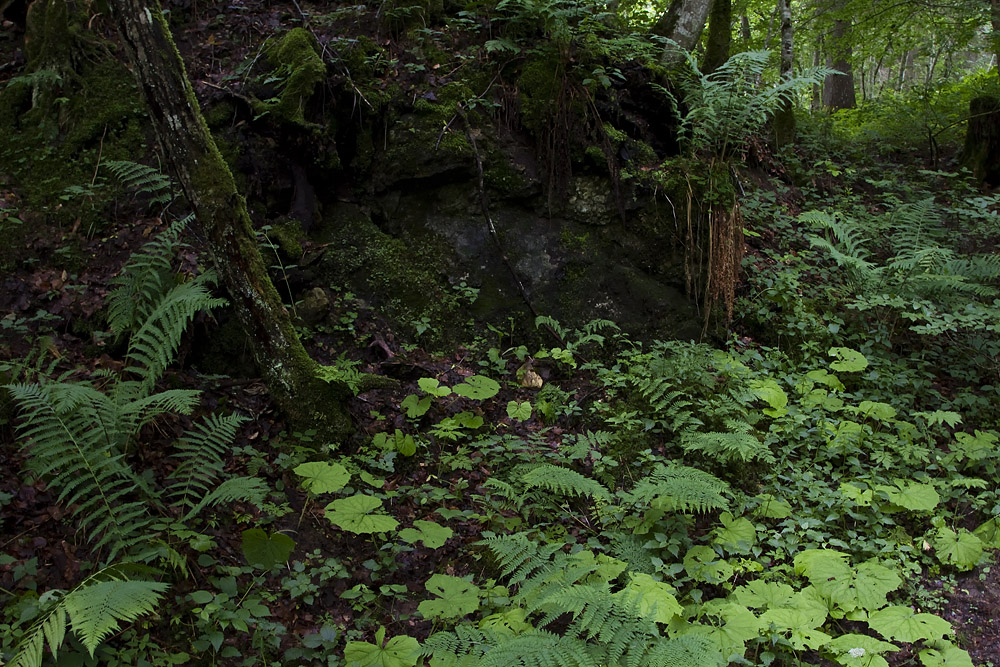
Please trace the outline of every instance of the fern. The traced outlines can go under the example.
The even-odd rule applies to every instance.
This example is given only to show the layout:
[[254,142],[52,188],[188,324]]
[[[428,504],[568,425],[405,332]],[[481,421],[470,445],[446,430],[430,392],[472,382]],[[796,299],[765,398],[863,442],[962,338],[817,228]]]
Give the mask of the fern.
[[41,667],[46,643],[54,659],[58,657],[58,650],[64,641],[68,625],[93,658],[97,645],[118,628],[120,621],[130,622],[145,614],[151,613],[168,585],[163,583],[128,578],[128,572],[120,566],[112,566],[90,576],[71,591],[58,599],[52,608],[32,626],[18,647],[9,667]]
[[537,630],[501,642],[490,651],[486,653],[478,664],[482,667],[599,667],[603,664],[593,655],[587,643],[572,637],[567,637],[541,630]]
[[626,496],[629,501],[638,505],[647,505],[656,510],[667,512],[705,512],[728,509],[728,500],[722,495],[730,489],[725,482],[706,472],[676,463],[659,464],[654,471],[634,487]]
[[744,432],[710,432],[689,434],[684,438],[683,446],[686,451],[699,451],[711,458],[724,463],[748,463],[755,461],[770,463],[776,461],[767,446],[760,442],[754,435]]
[[157,169],[131,161],[107,161],[102,164],[121,184],[141,195],[148,195],[150,199],[150,206],[166,205],[173,201],[174,195],[171,180]]
[[202,423],[198,424],[188,431],[178,440],[176,457],[181,463],[172,475],[174,482],[165,494],[173,504],[185,509],[197,506],[199,500],[209,495],[210,489],[223,474],[223,455],[235,437],[237,428],[247,420],[243,417],[234,415],[226,417],[211,415]]
[[521,476],[521,481],[529,488],[541,488],[555,494],[567,496],[584,496],[595,498],[607,499],[609,495],[607,489],[599,483],[573,470],[550,464],[541,464]]
[[649,652],[646,658],[646,667],[719,667],[727,662],[720,653],[716,644],[707,638],[695,635],[685,635],[658,642]]

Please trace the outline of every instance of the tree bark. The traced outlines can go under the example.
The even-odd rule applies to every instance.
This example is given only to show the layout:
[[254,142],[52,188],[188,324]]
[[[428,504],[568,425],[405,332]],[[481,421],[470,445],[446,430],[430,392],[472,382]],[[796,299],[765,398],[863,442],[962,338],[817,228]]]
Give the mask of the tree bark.
[[672,0],[669,9],[655,24],[652,33],[672,40],[685,50],[690,51],[697,45],[706,24],[712,0]]
[[977,179],[992,186],[1000,185],[1000,100],[987,96],[973,98],[970,103],[968,124],[965,144],[961,160],[962,164],[971,170]]
[[[781,39],[780,62],[780,75],[784,79],[792,76],[794,58],[793,45],[794,31],[791,14],[791,0],[777,0],[777,9],[780,16],[780,31]],[[794,106],[789,100],[779,106],[774,115],[772,123],[774,131],[776,145],[780,147],[794,141],[796,129],[796,120],[794,112]]]
[[826,77],[823,88],[823,105],[832,110],[854,108],[856,103],[853,75],[851,64],[851,50],[849,42],[851,24],[849,20],[838,19],[834,22],[830,35],[829,44],[832,52],[827,65],[841,74]]
[[710,74],[724,64],[729,57],[732,39],[732,5],[731,0],[712,0],[708,24],[709,29],[705,56],[700,68],[704,74]]
[[315,428],[326,437],[341,437],[350,432],[350,419],[343,404],[348,394],[345,388],[323,382],[315,376],[319,365],[308,356],[293,328],[292,321],[270,279],[256,243],[247,208],[203,118],[191,84],[157,0],[109,0],[109,6],[129,56],[133,70],[148,105],[152,123],[162,149],[196,215],[196,224],[204,239],[239,320],[253,344],[255,361],[275,402],[294,426]]
[[994,58],[994,68],[1000,75],[1000,0],[991,0],[990,5],[991,12],[990,13],[992,31],[990,37],[991,45]]

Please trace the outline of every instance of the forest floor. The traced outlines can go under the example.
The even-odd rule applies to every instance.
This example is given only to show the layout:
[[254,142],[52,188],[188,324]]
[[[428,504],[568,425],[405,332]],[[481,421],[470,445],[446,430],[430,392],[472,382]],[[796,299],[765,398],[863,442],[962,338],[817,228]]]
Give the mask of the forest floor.
[[[293,476],[277,462],[282,450],[315,447],[308,434],[289,435],[257,377],[225,378],[200,373],[190,362],[213,322],[199,322],[165,381],[170,387],[202,389],[205,412],[220,407],[254,417],[239,429],[229,469],[253,468],[274,488],[284,488],[289,507],[268,529],[295,535],[297,553],[314,554],[318,563],[333,551],[341,562],[356,564],[353,571],[314,592],[315,600],[305,610],[291,597],[271,599],[269,620],[284,625],[290,638],[315,633],[325,621],[351,628],[362,613],[379,619],[363,631],[369,638],[378,624],[422,640],[433,630],[433,623],[414,613],[429,573],[467,574],[483,567],[473,556],[480,548],[482,523],[465,519],[483,511],[464,490],[480,488],[490,473],[489,453],[471,452],[458,461],[451,443],[442,439],[424,457],[385,471],[383,491],[391,498],[391,514],[407,527],[445,509],[454,534],[442,549],[416,549],[397,555],[393,569],[386,567],[374,542],[346,539],[323,518],[322,507],[300,490]],[[21,208],[16,190],[0,185],[0,216],[15,215],[33,230],[27,242],[15,249],[12,263],[18,267],[0,278],[0,360],[30,359],[33,366],[79,379],[122,368],[121,347],[103,333],[101,312],[112,281],[130,255],[163,227],[159,221],[130,213],[110,222],[100,235],[88,236],[87,229],[51,227],[43,214]],[[87,547],[63,520],[67,510],[55,501],[59,491],[21,474],[24,457],[11,420],[3,422],[0,439],[0,591],[72,588],[88,565]],[[417,379],[433,376],[449,387],[481,371],[478,361],[462,348],[446,355],[432,355],[418,348],[403,349],[372,311],[344,306],[343,316],[349,318],[356,347],[351,354],[363,371],[395,378],[399,387],[364,393],[348,406],[361,435],[406,427],[402,401],[417,390]],[[178,35],[198,92],[216,96],[257,39],[240,39],[249,32],[265,35],[302,13],[298,4],[237,0],[240,10],[194,20]],[[995,564],[925,582],[928,609],[954,624],[959,645],[968,650],[977,665],[1000,664],[1000,568]],[[557,447],[568,425],[545,425],[535,418],[515,422],[503,410],[508,403],[529,400],[532,389],[507,382],[494,399],[479,406],[479,414],[503,432],[517,434],[538,447]],[[191,419],[176,417],[143,429],[138,464],[156,480],[170,477],[172,463],[163,454]],[[207,567],[242,564],[239,526],[221,521],[202,530],[218,544],[221,556]],[[404,590],[390,609],[348,594],[358,583]],[[577,401],[596,400],[586,373],[578,373],[561,386]],[[342,350],[344,337],[317,335],[311,341],[313,355],[329,359]],[[179,600],[210,577],[210,571],[195,575],[172,591]],[[84,269],[67,273],[62,248],[78,247]],[[442,500],[420,496],[430,480],[449,491]],[[536,369],[545,383],[558,376],[559,370],[540,363]],[[199,261],[192,249],[180,264],[180,272],[193,270]],[[365,437],[339,448],[343,454],[359,454]],[[917,659],[895,654],[890,664],[913,664]],[[256,510],[246,506],[243,521],[253,522]],[[399,47],[400,62],[406,62],[406,49]],[[391,44],[392,35],[373,35]],[[343,29],[334,23],[325,30]]]

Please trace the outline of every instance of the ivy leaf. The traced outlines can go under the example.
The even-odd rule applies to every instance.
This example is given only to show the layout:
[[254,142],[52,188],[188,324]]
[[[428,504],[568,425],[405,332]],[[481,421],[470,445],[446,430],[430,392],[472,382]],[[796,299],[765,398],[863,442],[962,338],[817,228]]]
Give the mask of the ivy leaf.
[[509,418],[519,421],[524,421],[531,418],[532,408],[530,401],[518,402],[513,400],[508,402],[506,411]]
[[828,355],[836,357],[836,361],[831,362],[830,367],[833,371],[855,372],[863,370],[868,367],[869,363],[865,356],[861,353],[850,348],[842,347],[833,347],[828,350]]
[[292,470],[303,479],[302,485],[308,492],[318,495],[324,493],[331,493],[341,490],[352,477],[345,467],[337,463],[321,462],[308,462],[301,464]]
[[325,511],[326,518],[342,529],[358,534],[367,534],[391,531],[398,526],[398,521],[384,513],[372,513],[382,508],[382,501],[375,497],[363,494],[357,494],[350,497],[336,500],[326,506]]
[[952,564],[962,570],[969,570],[977,564],[983,552],[983,544],[981,539],[965,529],[961,529],[957,532],[947,527],[940,527],[933,546],[937,549],[939,559],[943,562]]
[[278,565],[286,562],[291,554],[295,546],[294,540],[283,533],[278,532],[268,535],[263,529],[255,528],[242,531],[242,551],[248,563],[253,567],[268,571]]
[[955,646],[949,642],[941,640],[935,643],[933,648],[925,649],[919,653],[919,657],[922,663],[927,667],[975,667],[968,652]]
[[446,618],[459,618],[473,612],[479,608],[479,597],[480,589],[472,583],[458,577],[440,574],[435,574],[425,583],[426,590],[439,597],[421,602],[418,607],[418,611],[427,619]]
[[934,615],[926,613],[917,613],[909,607],[903,606],[890,606],[871,613],[868,622],[870,627],[878,632],[887,639],[912,643],[924,639],[938,639],[952,632],[952,627],[947,621]]
[[661,623],[669,623],[674,616],[683,614],[683,609],[675,597],[673,588],[667,584],[656,580],[650,575],[642,573],[631,573],[630,581],[621,593],[627,596],[639,597],[639,610],[643,617],[648,617],[655,610],[654,621]]
[[880,485],[875,489],[883,492],[888,496],[888,500],[895,505],[911,511],[929,511],[934,509],[940,501],[940,496],[933,485],[897,479],[893,481],[896,486]]
[[420,417],[427,413],[431,404],[431,396],[426,396],[420,399],[414,394],[410,394],[400,403],[400,407],[406,411],[407,417],[412,419]]
[[476,400],[483,400],[491,398],[500,392],[500,384],[488,377],[477,375],[473,375],[460,384],[454,386],[453,390],[455,394],[468,398]]
[[408,636],[397,636],[385,641],[386,628],[380,627],[375,636],[376,643],[352,641],[347,643],[344,654],[345,660],[350,664],[359,667],[414,667],[418,662],[420,655],[420,647],[417,640]]
[[414,523],[414,528],[403,529],[398,532],[399,537],[404,541],[412,544],[418,541],[422,541],[425,547],[432,549],[436,549],[444,545],[447,540],[454,534],[451,528],[442,526],[433,521],[417,520]]

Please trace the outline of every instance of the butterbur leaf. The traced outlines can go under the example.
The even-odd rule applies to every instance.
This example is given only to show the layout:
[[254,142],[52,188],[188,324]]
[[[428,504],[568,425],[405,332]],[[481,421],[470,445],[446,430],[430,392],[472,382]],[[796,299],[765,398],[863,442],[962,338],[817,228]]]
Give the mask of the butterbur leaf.
[[753,524],[743,516],[735,520],[729,512],[723,512],[720,516],[721,525],[714,530],[715,537],[712,542],[719,545],[731,552],[747,554],[756,542],[757,535]]
[[532,408],[530,401],[518,402],[513,400],[508,402],[506,411],[508,416],[512,419],[520,421],[524,421],[531,418]]
[[977,564],[983,552],[983,543],[977,536],[962,528],[958,532],[946,527],[940,527],[933,546],[937,549],[939,559],[943,562],[951,564],[962,570],[969,570]]
[[421,602],[418,607],[418,611],[427,619],[443,618],[459,618],[473,612],[479,608],[479,597],[480,589],[473,584],[463,579],[449,575],[435,574],[425,584],[428,591],[437,596],[437,598]]
[[689,575],[696,580],[712,584],[720,584],[730,578],[734,572],[733,568],[726,560],[722,560],[710,546],[698,545],[689,549],[683,560],[684,568]]
[[842,347],[833,347],[828,350],[829,355],[837,358],[837,360],[830,363],[830,368],[835,371],[854,372],[863,370],[868,367],[869,363],[865,356],[861,353],[850,348]]
[[887,663],[881,654],[900,650],[896,645],[865,635],[857,634],[844,634],[833,639],[826,644],[826,649],[832,653],[839,664],[849,667],[886,667]]
[[269,535],[262,529],[256,528],[242,531],[242,551],[248,563],[253,567],[268,571],[278,565],[286,562],[294,549],[295,543],[293,539],[282,533],[278,532]]
[[418,541],[422,541],[425,547],[432,549],[436,549],[444,545],[447,540],[453,535],[453,529],[439,525],[435,522],[423,520],[415,520],[412,528],[403,529],[398,532],[399,537],[404,541],[412,544]]
[[767,403],[769,407],[763,410],[764,414],[775,418],[783,416],[788,412],[786,407],[788,403],[788,397],[784,390],[772,379],[765,379],[763,380],[755,380],[750,383],[749,387],[758,398]]
[[446,397],[452,393],[452,389],[446,386],[442,386],[436,378],[420,378],[418,381],[418,386],[425,392],[432,396],[441,397]]
[[344,652],[345,659],[349,665],[360,667],[415,667],[420,657],[420,645],[416,639],[408,636],[398,636],[385,641],[386,628],[380,627],[375,636],[376,643],[352,641],[347,643]]
[[925,649],[919,653],[919,658],[925,667],[975,667],[968,652],[951,644],[950,642],[940,640],[935,642],[932,648]]
[[307,462],[300,465],[292,470],[303,479],[302,485],[308,492],[318,495],[324,493],[334,493],[344,488],[351,476],[345,467],[337,463],[323,462]]
[[455,394],[468,398],[476,400],[483,400],[491,398],[500,392],[500,384],[488,377],[477,375],[473,375],[468,378],[462,383],[454,386],[453,390]]
[[375,497],[363,494],[357,494],[350,497],[336,500],[325,507],[325,515],[332,523],[345,530],[358,534],[365,534],[385,532],[395,529],[398,525],[398,521],[387,515],[376,510],[382,510],[382,501]]
[[944,635],[950,634],[952,630],[951,625],[943,619],[928,613],[918,613],[909,607],[903,606],[890,606],[871,613],[868,622],[870,627],[889,640],[896,640],[906,642],[914,642],[925,639],[939,639]]
[[745,642],[757,637],[760,630],[760,621],[751,611],[740,605],[719,600],[710,600],[702,609],[706,616],[714,617],[718,620],[710,625],[692,625],[685,629],[685,634],[695,634],[712,640],[725,656],[734,652],[741,653],[745,650]]
[[762,580],[754,580],[733,590],[733,597],[735,601],[745,606],[753,608],[769,608],[784,607],[794,599],[795,593],[794,589],[787,584],[774,582],[766,582]]
[[427,413],[431,404],[431,396],[426,396],[420,399],[414,394],[410,394],[400,403],[400,407],[406,411],[407,417],[412,419],[420,417]]

